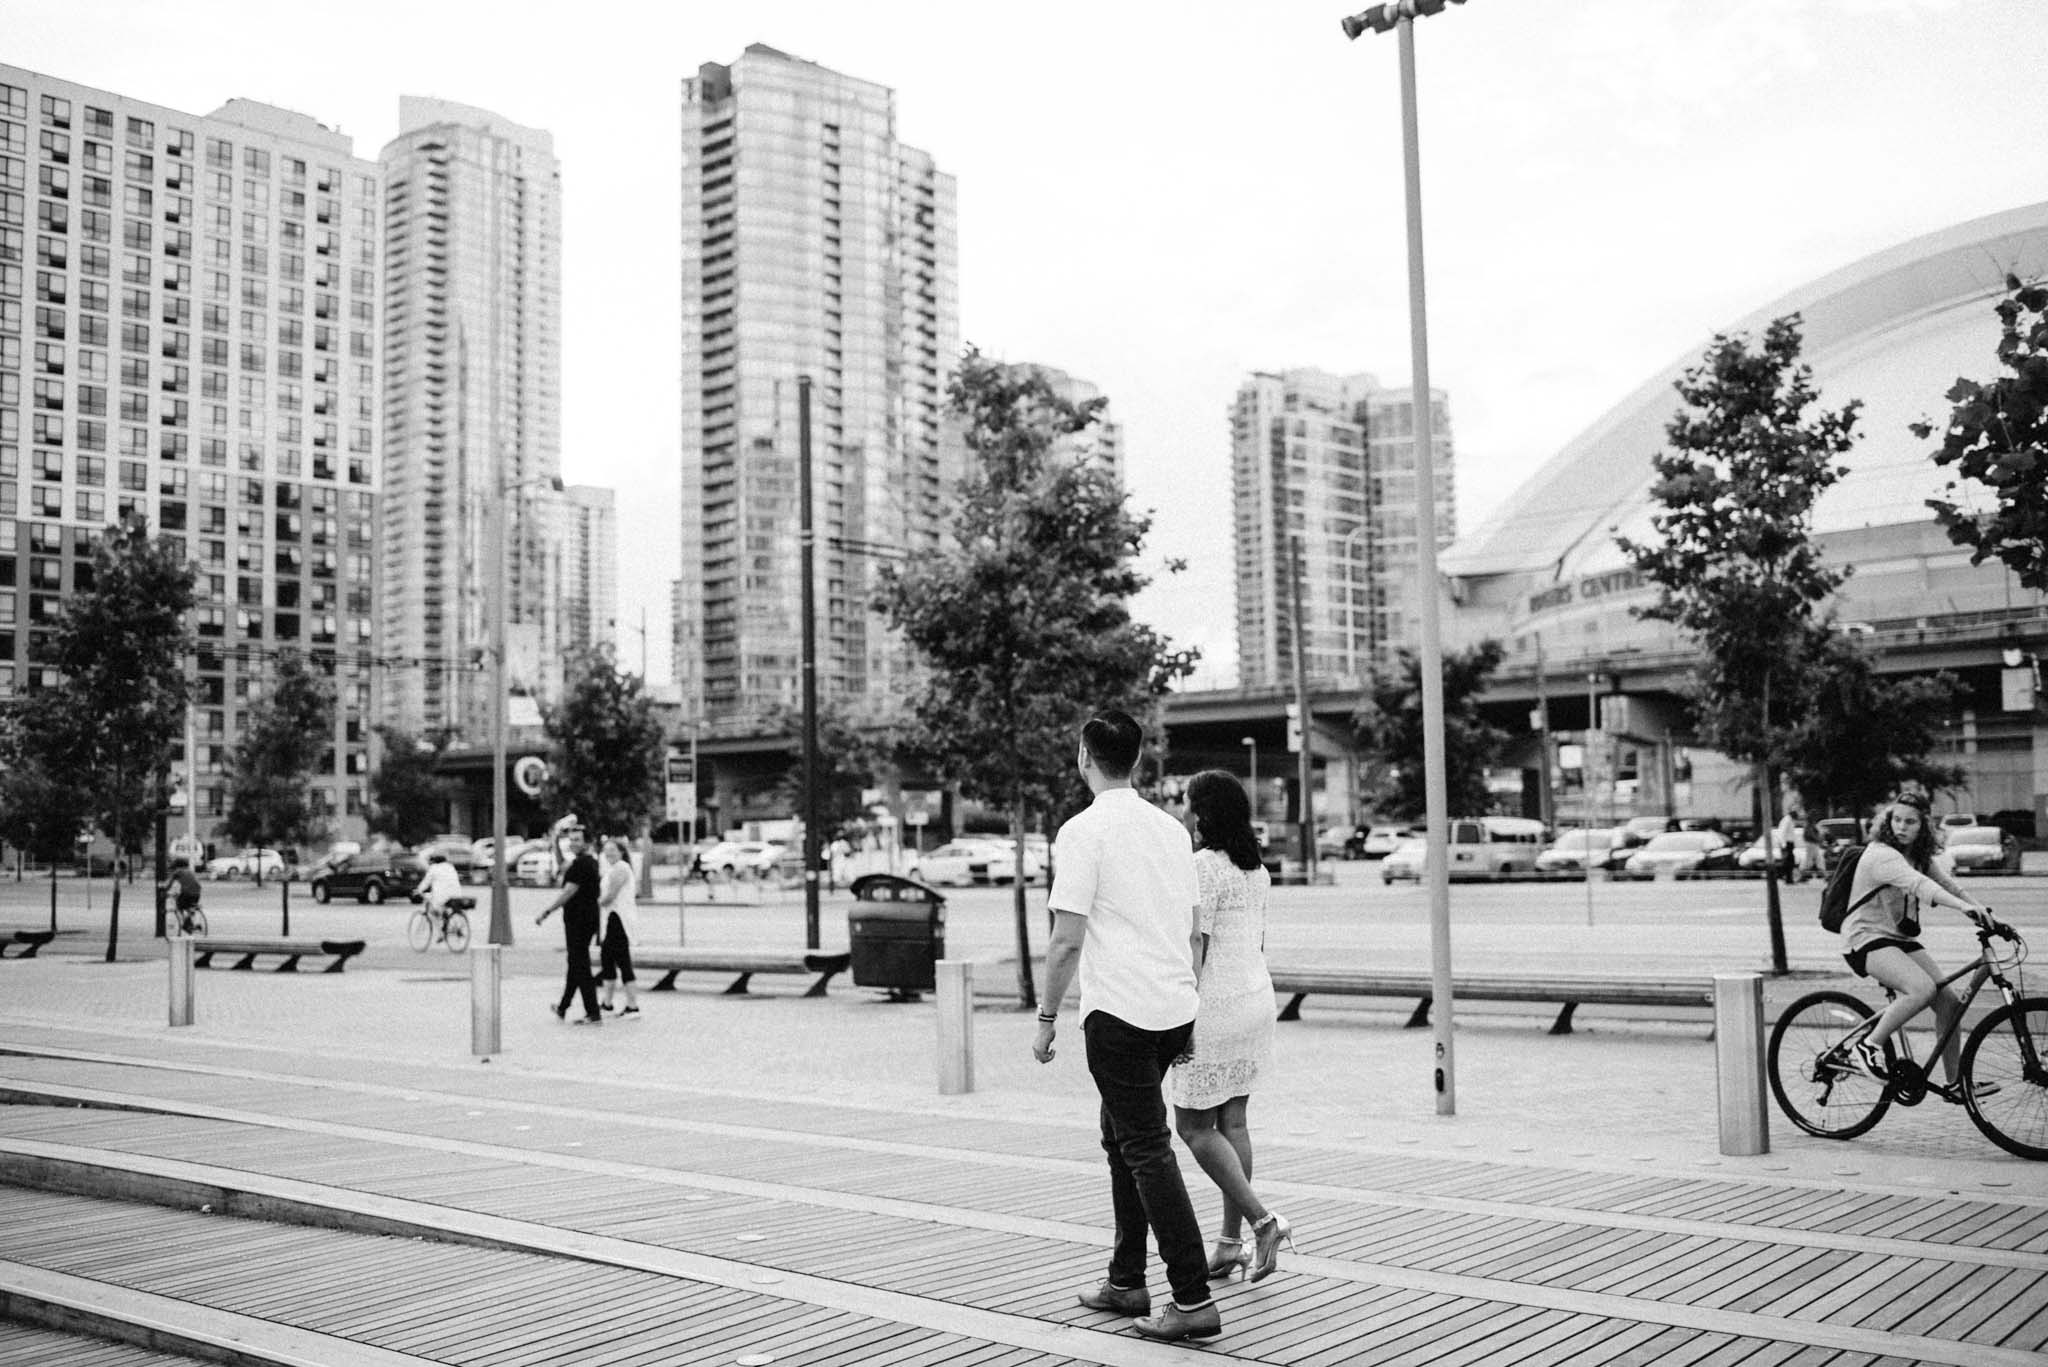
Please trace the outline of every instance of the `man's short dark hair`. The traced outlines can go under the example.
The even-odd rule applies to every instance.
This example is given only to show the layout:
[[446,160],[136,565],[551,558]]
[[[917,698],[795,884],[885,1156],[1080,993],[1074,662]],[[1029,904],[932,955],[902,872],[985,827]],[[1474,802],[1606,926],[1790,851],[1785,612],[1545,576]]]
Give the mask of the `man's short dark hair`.
[[1121,710],[1107,709],[1092,716],[1082,729],[1082,742],[1096,768],[1110,779],[1126,779],[1135,767],[1142,751],[1143,734],[1138,722]]

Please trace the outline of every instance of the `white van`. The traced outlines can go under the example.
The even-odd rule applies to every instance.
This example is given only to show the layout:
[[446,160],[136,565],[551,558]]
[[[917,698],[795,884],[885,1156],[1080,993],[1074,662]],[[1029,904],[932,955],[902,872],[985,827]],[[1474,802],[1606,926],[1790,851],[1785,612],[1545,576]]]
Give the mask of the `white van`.
[[1452,819],[1448,833],[1448,869],[1451,878],[1477,879],[1532,872],[1545,843],[1545,828],[1539,820],[1489,816]]

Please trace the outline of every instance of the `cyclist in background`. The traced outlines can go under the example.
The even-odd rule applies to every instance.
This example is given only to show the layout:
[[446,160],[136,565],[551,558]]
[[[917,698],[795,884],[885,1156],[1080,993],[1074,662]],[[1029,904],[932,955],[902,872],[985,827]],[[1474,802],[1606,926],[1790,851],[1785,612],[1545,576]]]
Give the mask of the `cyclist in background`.
[[[1965,1100],[1958,1082],[1962,1033],[1948,1028],[1962,1009],[1958,997],[1940,983],[1944,973],[1918,940],[1920,903],[1958,909],[1981,927],[1991,924],[1991,912],[1962,892],[1947,871],[1935,862],[1935,843],[1923,796],[1908,793],[1880,810],[1871,840],[1858,861],[1851,888],[1850,909],[1840,928],[1846,959],[1853,972],[1876,980],[1895,994],[1865,1039],[1851,1047],[1851,1059],[1858,1070],[1885,1081],[1882,1042],[1931,1003],[1941,1031],[1948,1032],[1942,1060],[1947,1086],[1929,1083],[1929,1089],[1955,1105]],[[1997,1084],[1979,1083],[1976,1095],[1989,1096]]]
[[159,890],[165,895],[174,897],[174,910],[181,932],[190,933],[192,926],[192,913],[200,906],[202,887],[192,870],[188,859],[181,857],[173,861],[169,874]]
[[414,896],[423,901],[426,912],[435,925],[437,942],[446,940],[446,914],[448,899],[462,895],[460,880],[445,854],[437,851],[430,855],[427,869],[414,891]]

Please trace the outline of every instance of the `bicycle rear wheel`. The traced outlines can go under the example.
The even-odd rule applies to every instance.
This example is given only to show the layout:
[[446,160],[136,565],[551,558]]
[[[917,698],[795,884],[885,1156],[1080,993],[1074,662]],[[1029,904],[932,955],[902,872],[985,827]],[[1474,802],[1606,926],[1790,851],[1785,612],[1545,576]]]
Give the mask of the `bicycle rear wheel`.
[[[1867,1004],[1846,992],[1822,991],[1797,1000],[1780,1015],[1768,1045],[1768,1069],[1771,1088],[1780,1108],[1798,1128],[1822,1138],[1847,1139],[1863,1134],[1877,1123],[1891,1103],[1890,1086],[1850,1068],[1844,1056],[1843,1042],[1874,1014]],[[1893,1056],[1889,1041],[1883,1046],[1888,1064]]]
[[186,933],[195,937],[203,937],[209,933],[207,918],[202,908],[194,907],[188,913],[188,929]]
[[407,920],[407,937],[411,948],[418,952],[425,952],[433,941],[433,930],[431,921],[423,909],[414,909]]
[[[2006,1151],[2032,1160],[2048,1160],[2048,1058],[2048,997],[2029,997],[1994,1009],[1972,1032],[1962,1054],[1960,1075],[1968,1092],[1966,1104],[1972,1120],[1985,1135]],[[1996,1085],[1997,1092],[1979,1098],[1976,1091]]]
[[446,943],[450,952],[462,952],[468,947],[471,933],[469,918],[464,911],[458,909],[447,912],[445,928]]

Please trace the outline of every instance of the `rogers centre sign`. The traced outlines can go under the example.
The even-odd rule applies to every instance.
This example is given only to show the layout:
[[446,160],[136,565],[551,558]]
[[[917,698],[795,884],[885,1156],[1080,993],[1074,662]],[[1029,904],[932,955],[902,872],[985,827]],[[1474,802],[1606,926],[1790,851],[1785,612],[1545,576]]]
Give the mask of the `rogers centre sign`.
[[1631,592],[1643,587],[1647,581],[1639,570],[1623,569],[1584,577],[1576,581],[1566,581],[1531,595],[1528,600],[1527,613],[1532,616],[1581,601],[1587,601]]

